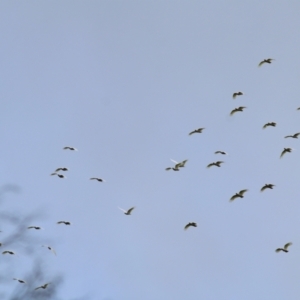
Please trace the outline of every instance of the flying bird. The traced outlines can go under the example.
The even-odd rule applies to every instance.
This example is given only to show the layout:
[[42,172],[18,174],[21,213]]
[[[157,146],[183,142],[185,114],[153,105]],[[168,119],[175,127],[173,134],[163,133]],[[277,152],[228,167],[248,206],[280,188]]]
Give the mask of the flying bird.
[[297,110],[300,110],[300,107],[298,107]]
[[3,251],[2,254],[6,254],[15,255],[15,252],[7,250],[5,251]]
[[230,115],[232,115],[237,112],[242,112],[244,108],[245,110],[246,107],[241,106],[237,108],[236,108],[231,111]]
[[42,247],[45,247],[51,251],[56,255],[56,254],[55,250],[51,247],[47,245],[42,245]]
[[90,178],[90,180],[96,180],[100,182],[105,182],[105,180],[100,178]]
[[292,135],[285,136],[285,138],[293,138],[298,139],[298,137],[300,134],[300,132],[296,133]]
[[207,168],[209,168],[213,166],[221,167],[221,165],[220,164],[225,162],[221,161],[216,161],[218,162],[214,162],[207,165]]
[[193,131],[188,134],[191,135],[195,133],[202,133],[202,131],[206,128],[200,128],[196,129]]
[[56,172],[63,171],[68,171],[69,169],[65,167],[60,167],[62,168],[58,168],[54,171]]
[[65,178],[67,177],[63,175],[55,172],[50,175],[52,176],[56,175],[60,178]]
[[184,230],[187,230],[190,226],[197,227],[197,223],[193,222],[189,222],[186,226],[185,224]]
[[48,285],[52,284],[50,283],[45,283],[45,284],[40,286],[34,289],[37,290],[41,288],[42,289],[46,289]]
[[276,185],[272,184],[265,184],[261,189],[260,191],[262,192],[266,189],[274,189],[272,188]]
[[282,251],[287,253],[288,251],[289,253],[288,248],[288,247],[292,245],[292,243],[290,242],[286,244],[285,244],[283,248],[278,248],[274,251],[278,252]]
[[237,198],[243,198],[244,193],[248,191],[249,190],[246,189],[242,190],[237,193],[230,198],[230,201],[232,201],[236,199]]
[[174,167],[169,167],[164,170],[168,170],[166,171],[173,169],[175,171],[179,171],[179,168],[185,167],[185,165],[188,160],[185,160],[181,162],[178,162],[172,159],[170,160],[172,161],[176,164],[175,165]]
[[266,63],[271,64],[273,60],[274,60],[276,59],[269,58],[267,59],[265,59],[259,63],[258,67],[262,66],[265,62]]
[[130,215],[133,210],[135,207],[132,207],[129,209],[127,211],[119,207],[118,208],[123,211],[125,215]]
[[276,127],[277,123],[273,122],[270,122],[266,123],[263,127],[263,129],[268,128],[266,127],[271,126]]
[[13,280],[16,280],[20,283],[27,283],[25,281],[21,279],[13,278]]
[[71,225],[71,222],[67,221],[58,221],[57,224],[60,224]]
[[222,151],[216,151],[215,154],[217,154],[228,155],[226,152]]
[[238,92],[233,93],[233,96],[232,96],[234,100],[236,97],[236,96],[240,96],[243,95],[243,92],[240,91]]
[[42,228],[38,226],[30,226],[26,228],[28,229],[32,229],[41,230]]
[[284,148],[284,149],[281,154],[280,157],[280,158],[283,157],[284,154],[288,152],[291,153],[293,149],[291,148]]
[[67,146],[63,148],[63,150],[67,150],[78,151],[76,148]]

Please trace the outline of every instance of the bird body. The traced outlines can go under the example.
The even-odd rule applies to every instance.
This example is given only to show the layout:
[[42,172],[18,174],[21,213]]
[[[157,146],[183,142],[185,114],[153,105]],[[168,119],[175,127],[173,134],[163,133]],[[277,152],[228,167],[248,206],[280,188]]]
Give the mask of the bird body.
[[214,162],[207,165],[207,168],[209,168],[213,166],[221,167],[221,163],[225,163],[222,161],[216,161],[218,162]]
[[196,129],[193,131],[188,134],[191,135],[195,133],[202,133],[202,131],[206,128],[200,128]]
[[52,253],[56,255],[56,251],[51,247],[47,245],[42,245],[42,247],[46,247],[48,249],[52,252],[54,252]]
[[236,108],[231,111],[230,115],[232,115],[237,112],[242,112],[244,108],[245,109],[247,107],[241,106],[237,108]]
[[259,67],[266,63],[271,64],[273,60],[274,60],[276,59],[269,58],[267,59],[265,59],[259,63],[258,67],[259,65]]
[[266,189],[274,189],[272,188],[276,185],[272,184],[265,184],[261,189],[260,191],[262,192]]
[[243,92],[240,91],[238,92],[233,93],[233,96],[232,96],[234,100],[236,97],[236,96],[240,96],[243,95]]
[[123,209],[119,207],[118,208],[123,211],[125,215],[131,215],[131,213],[135,207],[131,207],[130,209],[126,210]]
[[283,248],[278,248],[275,250],[277,253],[281,251],[286,252],[286,253],[290,251],[288,251],[288,247],[292,245],[292,243],[290,242],[286,244],[285,244]]
[[190,227],[192,226],[193,227],[197,227],[197,223],[193,222],[189,222],[186,226],[185,224],[184,230],[186,230]]
[[244,193],[248,191],[249,190],[246,189],[242,190],[237,193],[230,198],[230,201],[232,201],[236,199],[237,198],[243,198]]
[[263,126],[263,129],[267,128],[269,126],[273,126],[274,127],[278,124],[274,122],[269,122],[267,123]]

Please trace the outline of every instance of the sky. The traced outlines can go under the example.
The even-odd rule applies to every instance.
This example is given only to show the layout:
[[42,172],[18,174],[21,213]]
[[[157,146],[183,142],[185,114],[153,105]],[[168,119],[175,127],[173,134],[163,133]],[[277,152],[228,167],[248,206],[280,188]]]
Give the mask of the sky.
[[[9,193],[1,204],[3,210],[39,215],[34,225],[43,227],[44,231],[28,233],[42,239],[57,251],[56,257],[37,244],[35,248],[49,271],[49,280],[58,273],[65,278],[60,290],[61,299],[74,299],[84,294],[91,299],[109,300],[216,299],[228,300],[239,299],[299,299],[300,254],[299,183],[300,153],[299,140],[283,137],[300,132],[300,85],[299,1],[287,1],[82,1],[4,1],[0,2],[0,74],[1,186],[12,184],[20,187],[21,193]],[[17,286],[11,277],[25,278],[30,270],[24,249],[16,244],[17,258],[0,257],[0,263],[9,259],[15,268],[5,284],[7,294]],[[184,168],[177,172],[164,170],[174,165],[171,159],[178,161],[188,160]],[[70,168],[64,179],[49,175],[58,167]],[[292,241],[289,253],[275,253],[275,249]],[[230,202],[230,197],[242,189],[248,189],[243,198]],[[224,161],[221,167],[205,168],[208,164],[218,160]],[[9,235],[11,229],[0,221],[2,235]],[[265,183],[275,184],[274,190],[259,191]],[[231,109],[245,105],[244,111],[230,116]],[[133,214],[126,216],[118,207],[128,209],[134,206]],[[273,57],[272,63],[258,67],[259,61]],[[296,149],[279,158],[284,146]],[[278,126],[262,129],[264,123],[275,121]],[[56,225],[61,219],[72,222],[71,226]],[[198,226],[183,230],[188,222],[196,222]],[[241,91],[245,94],[233,100],[232,93]],[[198,128],[205,128],[201,134],[188,134]],[[91,177],[102,177],[106,182],[91,181]],[[226,156],[213,154],[218,150],[229,152]],[[62,150],[66,146],[76,147],[78,151]]]

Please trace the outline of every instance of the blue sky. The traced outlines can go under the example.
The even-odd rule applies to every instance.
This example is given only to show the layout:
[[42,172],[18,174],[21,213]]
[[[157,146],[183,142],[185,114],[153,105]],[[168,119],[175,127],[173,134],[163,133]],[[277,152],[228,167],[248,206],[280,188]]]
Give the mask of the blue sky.
[[[1,108],[0,115],[1,137],[1,183],[21,186],[21,194],[8,194],[2,208],[24,213],[43,212],[35,222],[45,230],[35,233],[55,248],[57,257],[38,249],[50,274],[62,274],[66,278],[59,293],[65,300],[87,294],[93,299],[113,300],[208,299],[299,299],[300,291],[298,280],[300,274],[299,201],[300,140],[283,137],[300,131],[300,104],[299,15],[300,3],[296,1],[121,1],[42,1],[10,2],[0,3],[1,70],[0,85]],[[20,245],[17,259],[21,266],[15,276],[21,278],[30,270]],[[189,159],[181,172],[165,171],[172,163],[169,158],[179,161]],[[68,167],[67,179],[49,176],[57,167]],[[230,197],[242,189],[249,189],[244,198],[229,202]],[[275,253],[275,249],[293,241],[289,253]],[[217,160],[225,160],[221,168],[206,168],[207,164]],[[237,106],[247,106],[244,112],[229,116],[230,111]],[[124,215],[118,208],[136,207],[131,216]],[[257,68],[260,61],[268,57],[276,59],[270,64]],[[279,159],[283,147],[291,147],[297,149]],[[275,183],[274,189],[259,193],[265,183]],[[63,227],[55,224],[62,219],[71,221],[73,226]],[[269,121],[277,122],[277,127],[262,130],[262,126]],[[183,231],[184,226],[191,221],[197,222],[198,227]],[[203,133],[189,136],[189,131],[205,126]],[[9,277],[6,284],[8,292],[16,286]],[[89,181],[90,177],[103,177],[107,182]],[[232,100],[232,93],[242,91],[246,94]],[[65,146],[77,147],[78,152],[61,150]],[[229,156],[214,155],[215,150],[227,151]],[[9,234],[9,228],[4,228],[2,233]]]

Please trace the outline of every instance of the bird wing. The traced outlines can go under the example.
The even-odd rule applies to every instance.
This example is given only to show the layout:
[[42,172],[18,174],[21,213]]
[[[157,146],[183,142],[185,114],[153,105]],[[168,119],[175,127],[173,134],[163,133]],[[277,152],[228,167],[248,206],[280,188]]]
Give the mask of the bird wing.
[[283,156],[287,151],[284,149],[281,154],[280,157],[280,158],[283,157]]
[[215,165],[215,163],[211,163],[207,165],[207,168],[209,168]]
[[260,62],[258,66],[259,67],[265,63],[265,61],[264,60]]
[[34,289],[37,290],[43,287],[41,286],[38,287]]
[[189,222],[186,226],[185,224],[184,230],[187,230],[191,225]]
[[267,185],[264,185],[261,189],[260,191],[263,192],[267,187]]
[[237,93],[233,93],[233,97],[232,95],[233,99],[235,99],[237,95]]
[[196,131],[196,130],[193,131],[188,134],[191,135],[197,132]]
[[233,195],[230,199],[230,201],[232,201],[236,199],[237,198],[239,197],[235,194],[236,195]]
[[125,213],[127,213],[127,211],[119,207],[117,207]]
[[243,189],[245,190],[242,190],[238,193],[243,196],[244,193],[248,191],[248,189]]
[[133,210],[135,207],[130,207],[132,208],[128,209],[127,213],[130,214]]
[[176,164],[180,163],[172,159],[169,159]]
[[299,133],[294,134],[295,137],[298,137],[300,135],[300,131]]
[[[188,160],[185,160],[181,162],[178,164],[178,167],[184,167],[186,163]],[[175,167],[176,167],[176,166],[175,165]]]
[[277,253],[283,250],[282,249],[282,248],[278,248],[274,251],[277,252]]
[[232,110],[230,114],[231,115],[232,115],[237,112],[237,109],[236,108]]
[[290,242],[284,245],[284,249],[287,250],[290,245],[291,247],[292,243]]
[[288,137],[293,138],[293,136],[291,135],[287,135],[289,136],[285,136],[285,138],[290,138]]
[[169,167],[165,169],[167,171],[172,169],[173,168]]
[[263,127],[264,130],[266,127],[270,126],[269,122],[268,124],[267,122]]

